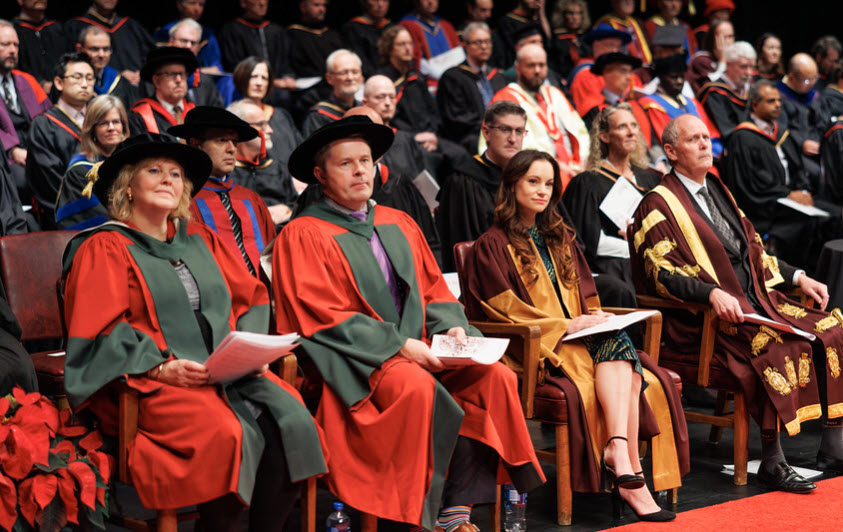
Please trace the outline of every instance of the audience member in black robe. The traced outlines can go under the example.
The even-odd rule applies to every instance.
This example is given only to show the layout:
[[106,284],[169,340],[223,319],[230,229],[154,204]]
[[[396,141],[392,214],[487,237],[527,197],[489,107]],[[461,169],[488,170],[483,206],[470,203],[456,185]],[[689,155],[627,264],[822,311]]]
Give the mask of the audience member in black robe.
[[[223,73],[222,56],[219,42],[213,30],[207,26],[202,26],[201,40],[196,54],[200,64],[200,70],[204,73],[218,75]],[[203,17],[205,6],[205,0],[175,0],[174,4],[178,13],[177,18],[156,29],[153,33],[153,37],[159,47],[170,41],[169,30],[182,19],[189,18],[199,22]]]
[[117,0],[92,0],[92,5],[85,14],[67,21],[65,25],[70,43],[76,43],[81,32],[86,26],[97,26],[111,34],[112,52],[111,66],[116,69],[135,86],[140,83],[140,69],[149,50],[154,47],[154,41],[148,31],[137,21],[129,17],[120,16],[116,12]]
[[330,96],[325,100],[317,102],[306,114],[302,126],[302,134],[306,138],[325,124],[341,119],[346,112],[360,103],[355,100],[355,95],[362,85],[363,81],[361,60],[356,54],[346,49],[341,48],[330,54],[326,61],[326,68],[325,79],[332,88]]
[[698,99],[719,130],[722,138],[726,139],[738,124],[744,121],[748,113],[746,99],[756,60],[756,52],[750,44],[744,41],[739,41],[728,46],[724,52],[725,70],[719,78],[705,84],[701,87]]
[[65,28],[61,22],[47,18],[45,14],[48,4],[47,0],[18,0],[21,8],[19,15],[13,21],[21,45],[19,65],[22,70],[34,76],[48,93],[52,84],[53,70],[56,59],[69,49]]
[[[202,75],[201,68],[197,67],[187,80],[188,87],[187,100],[198,106],[206,106],[223,107],[223,99],[212,77]],[[199,61],[198,54],[202,44],[202,26],[194,20],[189,18],[178,22],[173,27],[170,32],[169,46],[190,50],[196,58],[198,65]]]
[[474,240],[490,228],[494,220],[495,195],[498,188],[502,169],[515,154],[521,151],[526,123],[526,112],[514,102],[501,101],[493,104],[486,110],[481,130],[487,145],[486,151],[458,167],[443,181],[438,197],[439,205],[436,220],[442,242],[443,271],[455,271],[453,247],[456,243]]
[[[514,43],[514,48],[516,55],[520,49],[531,44],[537,45],[547,49],[544,45],[544,38],[540,25],[534,23],[521,26],[513,35]],[[546,80],[550,85],[559,89],[563,90],[564,83],[561,77],[554,68],[550,67],[551,59],[551,55],[557,53],[551,48],[552,52],[548,53],[548,64]],[[508,83],[518,82],[518,77],[515,65],[515,60],[504,67],[503,74]]]
[[188,88],[187,82],[189,73],[197,71],[198,63],[192,51],[174,47],[163,47],[151,50],[141,71],[142,80],[152,84],[154,88],[153,94],[136,102],[132,108],[129,118],[130,126],[133,136],[145,132],[163,134],[172,126],[183,123],[183,117],[196,105],[187,100]]
[[812,111],[814,115],[815,125],[815,138],[823,139],[829,129],[843,119],[838,117],[843,117],[843,63],[839,63],[835,67],[830,70],[826,80],[826,85],[811,105]]
[[438,161],[435,165],[440,174],[447,175],[457,164],[470,158],[467,151],[459,145],[439,136],[441,121],[436,104],[428,89],[424,76],[413,70],[413,42],[409,31],[400,25],[386,29],[379,44],[381,60],[384,65],[378,72],[392,80],[396,90],[396,111],[390,125],[396,129],[413,133],[417,142]]
[[364,77],[368,78],[376,72],[380,63],[377,43],[385,29],[393,25],[392,21],[386,17],[390,4],[389,0],[364,0],[363,5],[365,11],[363,15],[354,17],[342,25],[341,32],[349,48],[361,58]]
[[558,72],[562,79],[567,79],[581,58],[587,55],[582,48],[583,44],[581,38],[591,26],[587,5],[584,0],[564,0],[556,4],[551,21],[553,28],[553,33],[548,48],[553,51],[548,55],[549,67]]
[[9,394],[15,386],[19,386],[27,392],[38,392],[38,385],[35,370],[30,356],[20,342],[22,331],[8,303],[4,286],[0,278],[0,397]]
[[545,2],[541,0],[519,0],[518,6],[498,20],[496,34],[497,39],[501,44],[499,57],[502,62],[498,66],[506,69],[514,63],[516,54],[515,44],[519,30],[528,25],[537,25],[541,30],[544,42],[549,42],[551,35],[551,28],[544,9]]
[[56,66],[53,84],[59,95],[56,105],[47,111],[33,119],[30,130],[26,164],[26,177],[33,195],[37,221],[46,230],[55,228],[54,209],[61,180],[71,159],[79,149],[81,126],[84,120],[86,105],[94,95],[93,86],[95,81],[94,70],[87,55],[79,52],[62,55]]
[[289,156],[302,140],[300,133],[295,124],[292,117],[285,109],[266,103],[273,83],[272,72],[268,63],[263,59],[256,56],[250,56],[239,63],[233,73],[233,81],[238,92],[243,95],[243,100],[251,103],[263,109],[265,120],[273,132],[267,136],[267,155],[281,164],[282,172],[288,176],[287,163]]
[[[836,231],[832,228],[840,225],[840,207],[835,207],[812,196],[809,180],[802,165],[799,148],[787,129],[776,122],[781,113],[781,96],[773,81],[762,79],[755,83],[750,92],[751,113],[748,120],[737,126],[727,141],[721,168],[724,181],[733,193],[738,204],[763,238],[769,236],[770,249],[789,263],[810,270],[823,244]],[[805,205],[815,205],[831,212],[831,217],[824,222],[777,203],[784,197]]]
[[494,5],[492,0],[468,0],[466,4],[466,18],[462,24],[457,27],[457,31],[458,35],[462,36],[463,32],[467,25],[473,22],[482,22],[488,25],[493,21],[491,21]]
[[628,102],[606,107],[597,114],[591,133],[589,158],[586,164],[587,170],[573,178],[565,190],[562,200],[570,215],[577,233],[583,244],[581,248],[592,271],[601,275],[612,276],[626,283],[630,292],[634,293],[634,286],[629,258],[629,247],[626,240],[626,223],[619,226],[608,217],[600,207],[609,192],[619,179],[626,179],[642,196],[658,184],[662,175],[648,168],[647,150],[640,133],[638,122]]
[[[0,151],[0,237],[12,234],[19,234],[28,232],[30,228],[20,200],[18,194],[5,154]],[[31,229],[36,229],[35,225]]]
[[121,75],[118,71],[109,65],[112,56],[111,39],[109,34],[97,26],[89,26],[80,33],[79,40],[75,45],[76,51],[86,53],[89,57],[94,68],[96,79],[93,89],[96,95],[101,95],[105,94],[114,96],[120,99],[127,110],[140,98],[138,88]]
[[0,42],[4,43],[0,48],[0,124],[0,147],[8,159],[12,179],[21,201],[30,203],[31,196],[25,175],[25,166],[27,155],[27,146],[30,125],[34,117],[53,106],[42,86],[34,76],[16,69],[18,65],[19,40],[14,26],[6,21],[0,21]]
[[819,92],[815,87],[818,76],[818,71],[816,63],[807,53],[797,53],[788,62],[787,73],[782,80],[777,81],[776,85],[782,97],[782,112],[779,122],[788,129],[800,150],[803,165],[806,173],[812,184],[811,189],[817,191],[820,187],[820,172],[819,161],[820,139],[815,130],[815,117],[811,104],[819,97]]
[[812,46],[810,52],[818,67],[818,79],[816,85],[817,90],[821,90],[826,86],[828,74],[834,66],[838,64],[843,54],[843,45],[834,35],[826,35],[817,39]]
[[823,136],[821,151],[821,160],[823,172],[823,180],[824,186],[822,192],[822,198],[839,205],[843,205],[843,121],[836,123],[829,128]]
[[470,152],[476,151],[479,133],[485,111],[495,93],[506,85],[507,81],[499,70],[490,66],[488,62],[492,54],[492,41],[490,28],[483,22],[473,22],[466,27],[461,35],[462,44],[466,54],[466,61],[461,65],[447,70],[440,78],[436,100],[443,123],[442,130],[443,136],[461,145]]
[[267,155],[270,148],[272,130],[262,107],[249,101],[241,100],[230,105],[227,110],[259,130],[261,135],[253,140],[237,143],[236,164],[232,175],[236,183],[257,193],[266,204],[273,222],[278,227],[289,220],[294,205],[299,195],[285,165]]
[[273,87],[282,91],[294,90],[296,86],[292,70],[289,63],[290,47],[286,33],[281,26],[266,19],[268,0],[249,0],[239,2],[243,12],[241,16],[225,23],[221,29],[220,38],[223,65],[226,70],[233,70],[239,62],[251,55],[267,59],[274,75]]
[[325,73],[325,63],[327,58],[333,51],[345,47],[341,34],[337,31],[327,26],[325,19],[328,1],[324,0],[299,0],[299,7],[301,14],[300,21],[287,27],[287,34],[290,47],[289,51],[290,65],[296,77],[322,77]]

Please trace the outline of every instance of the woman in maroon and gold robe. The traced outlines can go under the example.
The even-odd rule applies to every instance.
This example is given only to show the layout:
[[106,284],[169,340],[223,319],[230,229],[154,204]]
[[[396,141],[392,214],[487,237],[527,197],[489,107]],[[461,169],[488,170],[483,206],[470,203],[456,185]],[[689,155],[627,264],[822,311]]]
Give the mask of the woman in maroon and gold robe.
[[[558,169],[551,155],[529,149],[516,155],[505,168],[496,200],[495,225],[475,242],[473,264],[469,264],[467,304],[470,318],[537,325],[543,330],[539,378],[564,389],[568,400],[572,437],[572,481],[574,490],[593,491],[598,490],[597,470],[601,468],[616,472],[620,496],[630,502],[642,520],[671,520],[674,514],[659,509],[644,486],[636,442],[640,438],[651,438],[653,450],[653,481],[656,491],[681,485],[681,476],[688,471],[687,431],[678,396],[669,378],[645,353],[635,351],[628,336],[622,332],[588,336],[580,341],[563,342],[565,335],[604,322],[610,315],[602,311],[586,260],[575,243],[573,231],[565,225],[554,207],[562,196]],[[508,364],[518,367],[521,361],[507,360]],[[641,479],[633,483],[628,476]]]

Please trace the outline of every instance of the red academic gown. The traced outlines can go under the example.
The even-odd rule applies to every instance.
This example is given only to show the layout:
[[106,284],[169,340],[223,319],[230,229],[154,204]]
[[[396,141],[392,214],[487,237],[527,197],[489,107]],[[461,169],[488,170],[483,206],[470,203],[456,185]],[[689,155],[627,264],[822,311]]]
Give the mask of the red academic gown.
[[[434,375],[407,359],[395,355],[409,337],[424,340],[457,325],[477,334],[468,324],[461,306],[449,291],[420,230],[406,213],[378,205],[370,209],[368,221],[357,221],[322,203],[312,204],[286,226],[274,243],[273,274],[277,329],[282,333],[297,331],[303,336],[302,345],[325,381],[316,421],[324,429],[330,452],[328,486],[336,496],[357,509],[389,519],[433,528],[450,456],[458,434],[482,442],[496,451],[505,465],[531,469],[530,481],[517,486],[519,490],[528,491],[544,480],[528,435],[519,401],[515,374],[502,364],[471,366]],[[405,290],[403,312],[399,314],[367,240],[374,226]]]
[[[70,244],[65,256],[65,314],[68,319],[66,385],[73,408],[89,408],[98,416],[104,433],[116,435],[117,406],[110,383],[119,379],[139,392],[138,434],[129,446],[128,467],[142,504],[147,508],[172,509],[204,502],[234,492],[248,505],[261,449],[253,446],[263,441],[256,423],[240,420],[230,405],[236,404],[243,413],[242,396],[264,403],[277,420],[279,415],[272,408],[273,399],[281,400],[286,427],[279,421],[292,482],[325,471],[318,432],[295,389],[272,374],[249,380],[245,386],[264,395],[258,395],[236,385],[181,388],[147,378],[145,372],[174,357],[203,361],[209,356],[200,335],[191,337],[198,327],[186,297],[156,306],[162,292],[175,292],[183,287],[177,279],[148,275],[150,261],[161,261],[160,256],[147,253],[122,228],[107,225],[93,234],[83,234]],[[218,343],[229,329],[267,332],[269,299],[265,286],[240,265],[240,261],[217,236],[201,224],[188,223],[185,230],[177,230],[171,221],[169,237],[186,243],[188,251],[179,255],[196,279],[202,299],[202,310]],[[253,428],[247,434],[244,423]]]
[[[597,75],[591,72],[591,67],[594,63],[594,58],[588,57],[580,60],[577,66],[572,73],[570,85],[570,91],[571,97],[576,108],[582,118],[593,108],[603,103],[604,99],[602,91],[605,86],[605,82],[602,76]],[[637,74],[633,74],[630,89],[630,94],[633,88],[639,87],[643,87],[643,83]]]

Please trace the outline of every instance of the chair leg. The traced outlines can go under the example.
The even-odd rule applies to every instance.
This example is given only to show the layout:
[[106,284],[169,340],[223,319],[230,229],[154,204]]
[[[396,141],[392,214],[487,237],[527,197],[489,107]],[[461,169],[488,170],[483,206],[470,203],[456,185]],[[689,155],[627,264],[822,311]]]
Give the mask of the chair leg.
[[156,528],[157,532],[177,532],[178,526],[178,518],[176,510],[157,510],[157,517]]
[[302,487],[300,503],[301,507],[301,532],[315,532],[316,528],[316,480],[313,476],[305,480],[305,485]]
[[496,502],[489,507],[490,517],[490,530],[493,532],[499,532],[501,529],[501,487],[498,483],[496,486]]
[[[717,397],[716,402],[714,416],[722,416],[727,410],[729,406],[729,399],[728,392],[720,390]],[[709,441],[712,443],[716,443],[721,440],[723,428],[721,427],[712,425],[710,430]]]
[[556,425],[556,447],[555,452],[557,484],[557,523],[560,525],[570,525],[572,520],[572,495],[570,465],[570,457],[568,425]]
[[734,485],[746,485],[747,481],[748,443],[749,422],[744,393],[734,393],[734,400]]
[[674,505],[678,503],[678,489],[679,488],[676,487],[669,489],[667,495],[668,502],[672,505]]
[[361,532],[376,532],[378,525],[378,517],[372,514],[364,513],[361,512]]

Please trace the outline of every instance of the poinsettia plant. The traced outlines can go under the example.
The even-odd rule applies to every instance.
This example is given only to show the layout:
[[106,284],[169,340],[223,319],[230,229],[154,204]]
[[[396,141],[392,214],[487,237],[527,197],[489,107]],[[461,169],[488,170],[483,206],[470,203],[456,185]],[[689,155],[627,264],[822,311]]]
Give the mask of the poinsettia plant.
[[0,399],[0,529],[12,532],[24,532],[36,529],[43,532],[60,530],[68,525],[79,524],[81,520],[104,530],[104,519],[107,515],[106,490],[112,468],[109,456],[100,451],[103,441],[99,431],[90,429],[78,423],[68,409],[59,411],[49,399],[38,393],[27,393],[19,387]]

